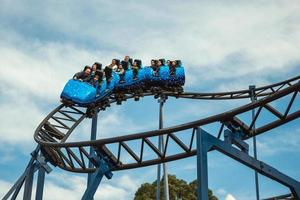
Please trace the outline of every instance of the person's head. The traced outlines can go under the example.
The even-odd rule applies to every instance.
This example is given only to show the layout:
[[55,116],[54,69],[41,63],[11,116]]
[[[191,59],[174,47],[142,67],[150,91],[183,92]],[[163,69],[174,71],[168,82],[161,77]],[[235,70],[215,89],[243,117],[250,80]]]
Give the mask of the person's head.
[[136,67],[137,65],[136,60],[134,61],[132,66]]
[[175,61],[171,61],[171,66],[175,67],[177,64],[177,62]]
[[99,75],[95,75],[94,78],[94,80],[97,80],[95,81],[99,80]]
[[85,65],[84,70],[85,75],[90,75],[91,73],[91,67],[90,66],[86,66]]
[[182,65],[181,60],[176,60],[176,66],[181,66]]
[[101,70],[102,66],[102,64],[97,62],[95,62],[92,66],[92,71]]
[[115,59],[115,63],[118,67],[120,64],[120,60],[119,59]]
[[162,66],[162,64],[161,60],[157,60],[157,66]]
[[161,64],[161,65],[165,65],[165,59],[161,58],[163,59],[159,59],[159,60]]
[[114,65],[116,64],[116,59],[112,59],[112,60],[111,64]]
[[142,63],[141,60],[137,59],[135,59],[133,63],[134,66],[141,67]]
[[123,65],[121,64],[119,64],[118,67],[118,69],[123,69]]
[[128,67],[128,63],[127,62],[123,60],[124,61],[121,61],[122,68],[124,69],[128,69],[127,65]]
[[103,77],[103,73],[99,70],[96,70],[94,78],[95,81],[96,79],[96,81],[101,79]]
[[166,60],[168,61],[166,62],[169,67],[171,65],[171,61],[170,60]]
[[127,62],[129,62],[130,57],[128,55],[124,57],[124,61]]
[[151,61],[151,66],[155,66],[156,64],[156,62],[153,58]]

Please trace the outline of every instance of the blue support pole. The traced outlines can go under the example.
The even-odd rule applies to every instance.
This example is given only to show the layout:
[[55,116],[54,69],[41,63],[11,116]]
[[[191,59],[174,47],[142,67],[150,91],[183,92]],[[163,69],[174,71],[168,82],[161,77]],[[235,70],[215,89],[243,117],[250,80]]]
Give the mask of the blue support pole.
[[[255,180],[256,196],[256,200],[259,200],[260,199],[259,188],[259,184],[258,173],[259,172],[255,171]],[[256,86],[255,85],[251,85],[250,87],[249,85],[250,92],[251,102],[255,102],[256,100],[255,94],[255,90]],[[257,159],[257,147],[256,136],[254,136],[253,139],[253,146],[254,154],[254,158]],[[255,116],[255,109],[253,109],[252,112],[252,120],[254,120]],[[253,125],[253,129],[255,129],[255,122]]]
[[[40,147],[39,144],[31,154],[32,156],[24,172],[12,187],[3,198],[2,200],[7,200],[12,194],[11,200],[12,200],[16,199],[22,187],[28,176],[31,169],[34,165],[35,161],[35,159],[37,155],[40,150]],[[28,187],[30,185],[27,185],[27,189]]]
[[[97,110],[92,119],[91,134],[91,139],[90,139],[91,141],[96,140],[97,134],[97,128],[98,114]],[[89,173],[88,176],[87,185],[88,187],[90,183],[92,178],[93,173]],[[95,154],[94,148],[90,147],[90,155],[92,158]],[[93,164],[90,160],[88,167],[89,165],[89,168],[92,168],[93,166]]]
[[93,173],[91,178],[90,183],[87,188],[82,198],[82,200],[89,200],[93,199],[94,195],[96,192],[103,177],[104,176],[105,176],[109,179],[111,179],[113,175],[111,171],[110,167],[107,161],[101,156],[102,157],[96,156],[95,156],[91,159],[94,159],[97,164],[97,170]]
[[[164,198],[165,200],[169,200],[169,188],[168,179],[167,164],[165,163],[162,164],[163,166],[164,180]],[[166,96],[161,96],[158,101],[159,105],[159,129],[162,129],[163,127],[163,107],[165,102],[167,98]],[[159,164],[158,163],[157,170],[157,185],[156,196],[156,200],[160,200],[161,199],[160,192],[160,188],[161,170],[161,164]],[[161,153],[164,148],[164,138],[161,134],[161,136],[159,136],[158,147],[159,150]]]
[[34,199],[38,200],[42,200],[43,198],[44,185],[45,179],[45,169],[42,167],[41,166],[38,172],[37,186],[36,191],[36,198]]
[[28,172],[27,176],[26,176],[24,189],[23,198],[25,200],[30,200],[32,195],[33,177],[34,179],[34,165],[31,165]]
[[197,145],[197,179],[198,183],[197,188],[197,199],[200,200],[208,200],[208,167],[207,158],[208,148],[206,138],[206,134],[202,134],[202,129],[198,128],[196,133]]
[[[27,169],[26,171],[25,169],[25,171],[21,176],[16,182],[13,186],[7,193],[3,198],[2,200],[7,200],[11,195],[12,194],[14,193],[15,195],[16,191],[19,192],[26,178]],[[15,196],[14,200],[16,198]],[[13,199],[12,197],[11,199]]]
[[[282,173],[276,169],[269,165],[252,157],[246,152],[237,148],[232,146],[232,144],[225,141],[222,141],[203,130],[201,130],[201,139],[202,144],[206,144],[206,152],[213,150],[216,150],[228,156],[246,166],[255,170],[259,173],[276,181],[289,188],[294,196],[295,199],[300,199],[300,182]],[[230,138],[235,138],[236,133],[231,133],[233,136]],[[201,159],[203,160],[205,161],[205,159]]]

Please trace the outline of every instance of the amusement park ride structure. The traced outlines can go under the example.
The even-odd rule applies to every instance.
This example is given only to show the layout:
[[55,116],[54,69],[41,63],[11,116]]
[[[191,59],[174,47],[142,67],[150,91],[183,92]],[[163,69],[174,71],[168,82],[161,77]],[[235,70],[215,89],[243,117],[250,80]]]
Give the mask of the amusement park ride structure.
[[[89,174],[88,185],[82,199],[86,200],[92,199],[103,177],[111,179],[114,171],[125,170],[160,164],[193,156],[197,156],[198,199],[208,200],[208,177],[207,156],[208,152],[215,150],[224,154],[264,176],[268,177],[289,188],[292,194],[275,197],[270,199],[300,199],[300,182],[284,174],[273,167],[257,159],[256,155],[250,156],[248,140],[256,136],[267,132],[300,117],[300,104],[295,102],[300,89],[300,76],[296,77],[276,84],[256,88],[252,87],[246,90],[216,93],[175,92],[166,91],[162,88],[144,91],[140,97],[153,95],[160,98],[160,109],[164,103],[169,97],[199,100],[228,100],[249,98],[253,102],[217,115],[167,128],[162,127],[162,111],[160,118],[160,129],[156,130],[110,138],[96,140],[97,115],[111,105],[117,102],[116,94],[111,94],[103,104],[98,104],[94,111],[91,140],[79,142],[68,142],[67,140],[71,134],[84,119],[90,117],[85,108],[63,103],[55,109],[40,123],[34,134],[34,138],[38,145],[36,149],[31,153],[31,159],[25,171],[4,197],[2,199],[16,199],[22,187],[24,187],[23,199],[31,199],[34,173],[38,171],[36,195],[36,199],[41,200],[43,196],[45,173],[51,173],[50,164],[66,171]],[[274,117],[263,123],[257,123],[263,116],[262,112],[267,112]],[[276,109],[275,103],[290,98],[284,109]],[[208,133],[203,127],[207,125],[213,125],[215,132]],[[126,93],[123,101],[137,97],[133,94]],[[170,152],[169,146],[173,143],[180,151]],[[253,114],[249,119],[241,116],[247,113]],[[159,146],[153,142],[160,138]],[[189,139],[182,140],[182,135]],[[131,143],[135,144],[133,149]]]

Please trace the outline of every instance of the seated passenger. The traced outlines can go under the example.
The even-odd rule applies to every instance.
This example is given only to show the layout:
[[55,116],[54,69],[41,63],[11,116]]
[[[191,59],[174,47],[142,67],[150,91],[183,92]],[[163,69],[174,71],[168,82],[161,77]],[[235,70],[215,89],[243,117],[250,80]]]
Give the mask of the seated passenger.
[[91,67],[89,66],[85,66],[83,71],[76,73],[73,77],[73,79],[81,81],[88,82],[90,80],[91,76]]
[[127,65],[126,64],[123,60],[121,63],[123,64],[119,64],[118,68],[117,68],[116,72],[120,77],[120,83],[124,83],[125,81],[124,82],[125,71],[123,67],[123,65]]
[[165,66],[165,59],[159,59],[158,61],[157,59],[156,66],[156,70],[154,71],[154,75],[157,76],[159,75],[160,66],[161,68],[164,64]]
[[110,66],[106,66],[104,70],[105,75],[107,83],[110,83],[112,76],[112,71],[113,71],[111,67]]
[[112,61],[110,65],[108,67],[112,69],[114,71],[116,71],[120,63],[120,60],[118,59],[112,59]]
[[129,56],[125,56],[123,61],[121,61],[127,65],[122,64],[124,65],[122,65],[125,71],[126,70],[127,70],[131,68],[132,64],[132,60]]
[[154,68],[152,69],[156,68],[156,60],[152,59],[151,62],[151,68]]
[[176,67],[180,67],[182,64],[181,60],[176,60]]
[[98,70],[102,71],[102,64],[97,62],[95,62],[92,66],[92,70],[91,74],[92,78],[94,76],[96,71]]
[[167,60],[166,63],[167,66],[170,66],[171,65],[171,61],[169,60]]
[[133,59],[131,58],[129,58],[129,63],[131,67],[133,64]]
[[175,75],[177,63],[176,61],[170,61],[169,70],[170,68],[170,74],[171,76]]
[[138,72],[140,68],[141,70],[142,61],[138,59],[135,59],[133,63],[132,69],[133,71],[133,79],[136,80],[138,79]]
[[153,70],[155,76],[157,73],[157,62],[159,61],[152,59],[151,62],[151,67]]
[[90,84],[93,85],[96,89],[97,91],[98,89],[98,87],[101,86],[103,79],[103,72],[99,70],[96,70],[95,73],[94,77],[91,79]]

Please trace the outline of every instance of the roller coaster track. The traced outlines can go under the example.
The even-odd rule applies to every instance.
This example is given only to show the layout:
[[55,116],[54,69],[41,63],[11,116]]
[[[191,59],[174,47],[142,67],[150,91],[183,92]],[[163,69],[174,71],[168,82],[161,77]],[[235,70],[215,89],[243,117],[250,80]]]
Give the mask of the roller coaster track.
[[[96,170],[96,163],[90,156],[88,152],[91,146],[98,154],[103,155],[109,159],[113,171],[129,169],[153,165],[185,158],[196,155],[195,138],[195,134],[197,127],[209,125],[213,125],[219,138],[225,129],[236,130],[244,132],[240,139],[245,140],[273,129],[300,117],[300,108],[294,108],[298,106],[295,101],[300,89],[300,76],[278,83],[254,89],[217,93],[180,93],[167,91],[162,89],[156,94],[150,91],[143,92],[143,96],[156,95],[162,95],[179,98],[217,100],[236,99],[249,98],[252,92],[258,100],[254,102],[217,115],[187,123],[167,128],[111,138],[97,140],[93,141],[67,142],[67,140],[73,131],[88,116],[83,108],[62,104],[52,111],[41,123],[36,130],[34,136],[35,140],[41,145],[43,153],[52,164],[68,171],[83,173],[90,173]],[[166,141],[163,151],[159,150],[155,143],[160,135],[165,135]],[[276,109],[277,102],[289,98],[284,108]],[[269,113],[273,117],[263,123],[257,123],[259,119],[263,119],[265,113]],[[254,109],[258,110],[254,118],[242,117]],[[108,105],[117,102],[115,93],[108,98]],[[126,94],[124,100],[136,97],[132,94]],[[176,152],[172,152],[170,145],[176,146]],[[88,167],[89,162],[94,163],[94,166]]]

